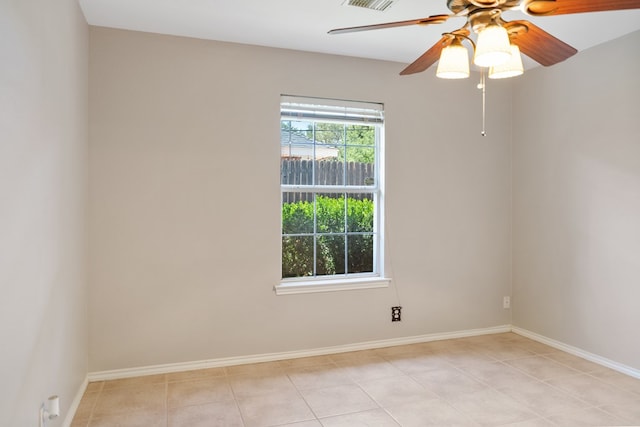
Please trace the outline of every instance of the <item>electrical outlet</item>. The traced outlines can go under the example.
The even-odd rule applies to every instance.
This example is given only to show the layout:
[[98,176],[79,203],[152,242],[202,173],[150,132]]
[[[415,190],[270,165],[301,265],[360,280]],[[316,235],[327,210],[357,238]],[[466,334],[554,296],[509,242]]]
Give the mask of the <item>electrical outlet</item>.
[[43,402],[40,407],[40,411],[39,424],[40,427],[46,427],[48,420],[53,420],[60,415],[60,409],[59,398],[56,394],[48,398],[46,404]]
[[394,306],[396,307],[391,307],[391,321],[393,322],[397,322],[401,321],[401,311],[402,307],[400,306]]
[[511,296],[504,296],[503,299],[503,308],[506,309],[510,309],[511,304],[510,297]]

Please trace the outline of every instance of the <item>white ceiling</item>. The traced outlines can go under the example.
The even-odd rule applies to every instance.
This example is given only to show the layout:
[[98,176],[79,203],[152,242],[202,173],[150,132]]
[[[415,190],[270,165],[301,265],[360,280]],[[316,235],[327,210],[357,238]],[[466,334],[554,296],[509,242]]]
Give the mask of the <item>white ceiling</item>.
[[[427,17],[431,15],[450,13],[444,0],[399,0],[390,8],[382,12],[351,6],[342,6],[343,0],[90,0],[79,0],[87,21],[92,25],[273,47],[411,63],[438,40],[442,33],[456,29],[464,24],[464,18],[454,18],[441,25],[403,27],[329,36],[326,31],[336,28]],[[640,10],[593,13],[535,18],[513,11],[503,15],[506,20],[527,19],[579,50],[583,50],[640,29]],[[526,61],[527,68],[537,65],[532,61]]]

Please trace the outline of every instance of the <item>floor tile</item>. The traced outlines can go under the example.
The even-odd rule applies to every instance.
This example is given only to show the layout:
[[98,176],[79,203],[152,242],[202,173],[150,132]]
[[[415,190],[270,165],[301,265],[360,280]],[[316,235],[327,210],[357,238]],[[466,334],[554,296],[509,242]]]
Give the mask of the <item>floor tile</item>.
[[544,380],[575,375],[581,372],[542,356],[535,356],[533,357],[529,357],[505,361],[505,363],[530,375],[540,380]]
[[482,364],[489,363],[497,361],[497,359],[489,355],[484,352],[478,351],[474,349],[473,351],[459,352],[454,352],[443,356],[443,359],[452,365],[456,367],[465,367],[474,366],[478,364]]
[[470,366],[461,368],[464,372],[469,374],[480,381],[494,388],[498,388],[521,385],[521,383],[534,382],[538,380],[502,362],[492,362],[481,364],[479,363],[474,366]]
[[192,406],[182,407],[169,410],[168,417],[168,427],[243,427],[244,425],[238,408],[235,401],[224,401]]
[[398,423],[382,409],[376,409],[367,411],[343,415],[325,418],[321,418],[322,427],[400,427]]
[[426,348],[432,351],[437,352],[455,353],[456,352],[466,352],[473,351],[474,347],[474,343],[466,339],[449,339],[447,340],[441,340],[429,342]]
[[166,384],[149,384],[151,385],[104,390],[100,393],[93,412],[93,417],[101,417],[110,416],[114,414],[141,411],[166,411]]
[[92,413],[99,396],[100,392],[85,392],[75,413],[75,418],[79,420],[88,420]]
[[333,363],[329,355],[323,355],[319,356],[316,356],[291,359],[280,361],[278,363],[280,367],[286,370],[287,369],[305,367],[312,367],[314,366],[331,364]]
[[565,392],[542,382],[535,381],[533,382],[523,382],[499,389],[500,392],[517,400],[539,415],[543,417],[565,412],[569,412],[583,409],[589,405],[585,402],[572,396]]
[[576,376],[560,378],[548,381],[547,382],[555,387],[565,391],[580,399],[581,399],[594,406],[599,406],[624,403],[636,400],[638,396],[631,392],[620,389],[606,383],[588,374],[582,374]]
[[354,363],[358,363],[364,359],[382,359],[382,357],[377,354],[376,350],[361,350],[363,351],[346,352],[329,355],[331,361],[337,364],[346,365]]
[[278,374],[283,372],[280,362],[263,362],[265,363],[246,364],[242,365],[230,366],[225,368],[226,374],[230,376],[241,375],[267,375]]
[[565,352],[558,352],[546,354],[544,357],[555,361],[571,368],[585,373],[597,371],[601,370],[602,366]]
[[213,377],[208,379],[203,379],[192,381],[183,381],[168,384],[168,392],[167,403],[169,409],[174,408],[220,401],[227,401],[234,400],[234,396],[228,383],[226,378]]
[[179,426],[272,427],[401,426],[405,427],[498,425],[516,427],[560,426],[619,425],[640,425],[640,380],[585,360],[513,333],[497,334],[279,361],[197,370],[89,383],[70,427],[175,427]]
[[410,354],[387,356],[386,359],[388,361],[395,367],[406,374],[412,374],[436,369],[447,368],[451,368],[452,365],[447,362],[442,355],[437,355],[426,353],[428,354]]
[[553,354],[560,351],[548,345],[523,337],[519,337],[521,338],[514,342],[518,346],[523,349],[539,355]]
[[501,333],[499,334],[488,334],[468,337],[466,338],[460,339],[460,341],[464,341],[465,343],[474,345],[475,346],[482,345],[486,346],[491,345],[507,342],[511,342],[519,337],[515,334],[507,333]]
[[358,384],[362,389],[382,407],[387,407],[418,400],[426,400],[438,398],[436,394],[428,390],[423,386],[407,376],[400,376],[375,380]]
[[621,419],[628,423],[635,425],[640,425],[640,399],[637,400],[621,404],[603,406],[600,409]]
[[147,427],[151,426],[158,427],[163,427],[167,426],[167,420],[166,413],[163,409],[162,411],[137,411],[120,414],[115,414],[105,415],[98,418],[92,418],[88,426],[91,427]]
[[489,357],[494,360],[504,361],[507,360],[528,357],[535,356],[535,353],[518,344],[508,343],[499,343],[488,346],[479,346],[477,351],[484,355],[485,357]]
[[99,381],[95,382],[92,382],[88,383],[85,393],[96,392],[101,391],[104,385],[104,381]]
[[297,393],[287,393],[255,396],[244,398],[239,398],[237,401],[246,427],[259,427],[276,426],[304,421],[314,420],[315,417],[304,399]]
[[473,393],[462,395],[449,400],[451,405],[467,414],[472,419],[481,425],[492,426],[531,420],[540,417],[524,405],[518,402],[514,399],[497,391],[488,389]]
[[403,372],[384,359],[378,358],[374,359],[364,359],[355,363],[344,366],[344,371],[353,381],[358,382],[368,381],[377,379],[403,375]]
[[344,385],[340,386],[306,390],[301,391],[302,395],[310,407],[318,418],[363,411],[371,409],[376,409],[379,407],[361,388],[356,385]]
[[566,427],[607,426],[619,426],[623,425],[623,420],[607,413],[596,408],[589,408],[581,410],[557,415],[547,418],[552,422],[559,426]]
[[394,346],[374,349],[374,353],[379,356],[386,358],[398,356],[411,356],[427,354],[430,352],[425,348],[425,346],[422,342],[417,344],[413,344]]
[[610,385],[638,394],[640,397],[640,379],[632,377],[610,369],[603,369],[589,374]]
[[219,367],[221,368],[210,368],[206,369],[192,370],[180,372],[171,373],[167,374],[167,381],[170,382],[189,381],[202,379],[206,379],[214,377],[222,377],[226,376],[225,368]]
[[434,400],[410,402],[387,408],[386,409],[397,422],[403,427],[455,426],[466,427],[475,427],[480,425],[466,414],[456,409],[446,402],[440,399],[432,399]]
[[104,383],[102,390],[107,390],[114,389],[140,386],[154,384],[162,384],[166,383],[166,374],[160,374],[158,375],[152,375],[128,378],[106,381]]
[[352,384],[355,382],[344,372],[344,368],[340,368],[333,364],[329,365],[323,365],[299,368],[291,370],[287,370],[290,379],[299,390],[328,387],[348,384]]
[[549,421],[542,418],[537,418],[539,419],[534,419],[510,424],[506,424],[500,427],[552,427],[555,425]]
[[280,375],[254,376],[247,375],[241,376],[229,377],[229,382],[236,397],[238,398],[262,395],[276,393],[284,393],[295,392],[296,389],[287,375],[279,374]]
[[69,427],[88,427],[88,424],[89,420],[84,418],[80,418],[74,417]]
[[305,421],[288,424],[284,424],[277,427],[323,427],[319,420],[311,420],[309,421]]
[[426,388],[427,390],[436,394],[440,397],[446,399],[483,390],[487,388],[487,386],[479,382],[470,376],[452,367],[453,368],[449,368],[429,371],[411,375],[411,377]]

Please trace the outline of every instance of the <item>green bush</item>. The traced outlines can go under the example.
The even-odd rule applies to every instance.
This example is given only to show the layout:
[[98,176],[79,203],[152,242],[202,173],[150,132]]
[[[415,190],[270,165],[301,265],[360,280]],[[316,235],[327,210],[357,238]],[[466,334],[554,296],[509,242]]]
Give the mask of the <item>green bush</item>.
[[[345,229],[345,196],[336,197],[316,196],[316,233],[339,233],[330,235],[318,235],[316,243],[317,247],[316,254],[317,260],[316,275],[345,274],[345,230],[347,240],[347,272],[373,272],[373,202],[369,199],[361,200],[349,197],[346,204],[346,231]],[[314,236],[308,235],[286,236],[294,234],[312,234],[314,230],[314,203],[305,201],[292,203],[284,203],[282,207],[282,277],[297,277],[313,275]]]

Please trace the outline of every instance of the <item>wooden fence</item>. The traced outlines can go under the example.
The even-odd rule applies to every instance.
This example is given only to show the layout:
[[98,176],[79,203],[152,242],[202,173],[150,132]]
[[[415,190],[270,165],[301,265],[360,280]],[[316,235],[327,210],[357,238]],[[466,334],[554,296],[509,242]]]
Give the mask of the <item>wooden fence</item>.
[[[375,171],[373,163],[343,162],[332,160],[317,160],[283,159],[281,161],[281,185],[351,185],[361,186],[374,184]],[[293,203],[299,201],[312,201],[312,195],[308,193],[288,192],[283,194],[283,203]],[[350,197],[358,199],[371,198],[371,193],[351,194]],[[314,181],[314,166],[315,168],[315,184]],[[337,192],[336,197],[341,194]]]

